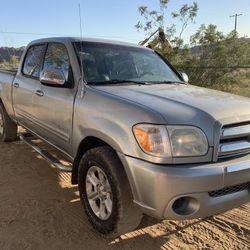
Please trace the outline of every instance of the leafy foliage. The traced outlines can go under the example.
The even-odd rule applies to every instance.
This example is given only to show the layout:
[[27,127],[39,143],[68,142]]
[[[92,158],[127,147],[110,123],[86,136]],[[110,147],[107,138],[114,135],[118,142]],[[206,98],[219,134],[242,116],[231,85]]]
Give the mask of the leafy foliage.
[[194,22],[194,20],[197,15],[198,10],[198,6],[196,2],[194,2],[193,5],[189,6],[186,4],[183,5],[179,11],[180,12],[172,12],[172,17],[175,18],[179,18],[179,20],[182,24],[181,30],[179,36],[180,39],[182,35],[182,34],[189,24]]
[[[186,53],[184,49],[184,42],[182,38],[182,34],[190,23],[193,23],[198,11],[198,6],[196,2],[191,5],[184,4],[178,11],[172,12],[171,16],[173,20],[178,19],[181,24],[181,29],[177,32],[176,26],[172,23],[168,22],[170,18],[166,16],[169,0],[159,0],[159,10],[151,10],[146,6],[142,6],[138,8],[139,13],[142,18],[135,26],[138,31],[143,31],[146,36],[150,35],[158,30],[162,30],[166,39],[164,40],[156,33],[153,37],[150,43],[150,47],[157,50],[174,63],[179,56]],[[176,34],[179,33],[179,35]]]
[[[230,34],[226,35],[218,31],[216,25],[207,25],[209,26],[202,25],[194,35],[190,38],[192,46],[198,46],[198,53],[194,54],[190,54],[179,63],[179,67],[182,66],[190,75],[193,83],[205,86],[215,87],[215,85],[235,84],[238,80],[233,73],[238,70],[239,67],[250,65],[250,43],[244,38],[239,38],[237,33],[233,31]],[[190,68],[186,65],[193,65]],[[225,87],[221,86],[219,87],[223,88]]]
[[239,93],[236,89],[239,89],[240,84],[244,85],[249,84],[247,88],[250,89],[250,83],[245,83],[250,70],[240,70],[239,67],[250,65],[250,42],[245,38],[239,38],[237,33],[233,30],[230,34],[226,35],[219,31],[216,25],[211,24],[207,26],[202,24],[195,34],[190,37],[190,42],[191,48],[184,44],[182,36],[186,28],[194,22],[199,10],[197,3],[195,2],[191,5],[184,4],[179,10],[172,12],[171,17],[180,23],[180,28],[178,31],[176,25],[170,22],[170,18],[166,16],[169,0],[167,1],[160,1],[159,6],[159,10],[151,10],[146,6],[139,7],[139,13],[142,19],[136,25],[137,31],[143,31],[147,37],[160,27],[165,32],[166,41],[162,42],[157,32],[148,44],[151,48],[156,50],[169,60],[180,70],[189,74],[191,84],[194,84]]

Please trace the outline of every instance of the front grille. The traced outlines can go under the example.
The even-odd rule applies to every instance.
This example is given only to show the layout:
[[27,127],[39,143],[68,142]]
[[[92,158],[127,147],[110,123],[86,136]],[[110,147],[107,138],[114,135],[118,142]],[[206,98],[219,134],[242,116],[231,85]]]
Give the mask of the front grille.
[[247,188],[250,192],[250,182],[246,183],[233,186],[218,190],[214,191],[212,191],[208,193],[210,197],[218,197],[234,193],[239,192],[245,190],[247,190]]
[[232,157],[238,155],[250,153],[250,123],[243,123],[245,124],[228,125],[223,127],[221,131],[220,141],[218,153],[218,158]]

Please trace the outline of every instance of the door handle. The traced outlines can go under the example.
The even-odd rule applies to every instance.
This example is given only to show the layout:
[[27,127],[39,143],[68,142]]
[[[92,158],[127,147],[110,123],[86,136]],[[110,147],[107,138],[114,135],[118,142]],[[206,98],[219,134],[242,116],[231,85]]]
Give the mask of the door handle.
[[40,90],[38,90],[34,93],[38,96],[44,96],[44,92]]
[[19,83],[14,83],[14,87],[17,88],[19,88]]

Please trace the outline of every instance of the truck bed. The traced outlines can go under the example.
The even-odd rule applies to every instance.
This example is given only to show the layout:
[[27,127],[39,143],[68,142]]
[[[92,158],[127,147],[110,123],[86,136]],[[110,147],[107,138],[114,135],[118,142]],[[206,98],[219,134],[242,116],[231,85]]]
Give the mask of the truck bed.
[[14,116],[13,109],[12,104],[13,106],[12,94],[12,90],[13,82],[17,73],[17,70],[13,70],[15,69],[11,70],[0,70],[0,98],[5,105],[5,109],[6,109],[9,115],[9,116],[13,117]]
[[0,69],[0,84],[3,84],[12,85],[14,79],[17,73],[17,70],[13,69],[9,70],[4,69]]
[[5,73],[13,75],[16,75],[17,71],[17,69],[0,69],[0,73]]

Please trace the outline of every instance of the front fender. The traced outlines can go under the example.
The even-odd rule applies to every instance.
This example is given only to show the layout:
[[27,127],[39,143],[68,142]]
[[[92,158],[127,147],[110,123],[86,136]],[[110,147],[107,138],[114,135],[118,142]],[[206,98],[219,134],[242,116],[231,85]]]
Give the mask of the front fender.
[[136,141],[133,134],[132,127],[136,124],[144,122],[148,123],[165,124],[163,117],[158,113],[149,109],[146,107],[127,100],[122,99],[104,92],[88,88],[83,99],[79,97],[77,97],[75,102],[72,145],[72,153],[73,157],[76,156],[80,144],[83,139],[89,136],[95,137],[105,142],[116,151],[122,154],[154,162],[161,162],[163,158],[154,157],[144,153],[139,146]]

